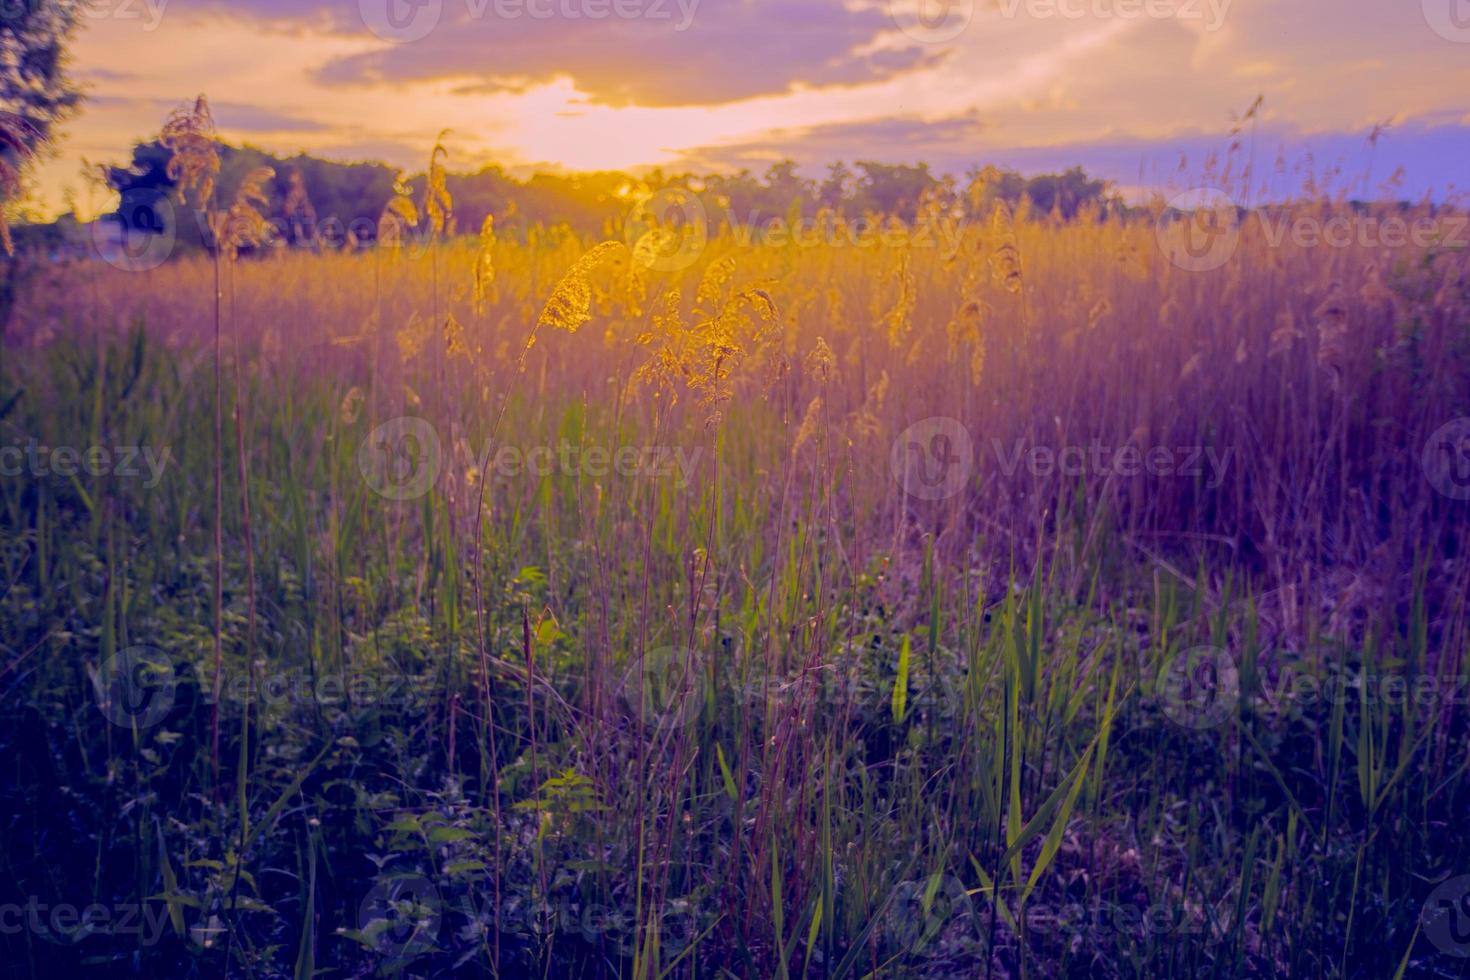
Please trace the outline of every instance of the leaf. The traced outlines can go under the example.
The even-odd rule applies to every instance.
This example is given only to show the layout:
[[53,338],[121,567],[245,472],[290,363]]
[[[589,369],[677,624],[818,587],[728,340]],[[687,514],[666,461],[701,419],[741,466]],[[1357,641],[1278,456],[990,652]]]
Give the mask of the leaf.
[[160,831],[159,838],[159,846],[161,869],[165,891],[164,898],[167,905],[169,918],[176,935],[183,936],[185,929],[183,914],[183,903],[179,894],[177,877],[169,858],[164,839]]
[[1021,906],[1025,903],[1058,851],[1070,817],[1083,785],[1096,743],[1095,740],[1084,753],[1069,776],[1071,787],[1055,818],[1020,898]]
[[991,878],[974,856],[970,854],[970,861],[984,887],[980,890],[992,896],[996,905],[1003,919],[1014,933],[1019,931],[1014,916],[1005,902],[1000,896]]
[[428,835],[429,842],[437,844],[471,839],[475,836],[472,832],[462,828],[450,827],[436,827]]
[[906,706],[911,646],[910,636],[904,635],[900,651],[897,669],[897,674],[892,696],[892,714],[895,724],[902,724],[906,714]]
[[262,831],[273,825],[275,819],[285,807],[292,796],[294,796],[331,749],[330,743],[322,749],[318,754],[306,767],[302,769],[271,806],[258,824],[250,828],[242,849],[247,850]]
[[722,747],[716,742],[716,756],[723,780],[726,793],[732,802],[737,801],[738,797],[737,787],[730,769],[726,761]]
[[548,615],[537,627],[535,633],[535,640],[538,647],[550,646],[560,639],[568,637],[560,628],[555,619]]
[[823,906],[821,896],[816,899],[816,904],[808,931],[806,946],[805,962],[810,963],[812,959],[812,954],[822,920],[823,912]]

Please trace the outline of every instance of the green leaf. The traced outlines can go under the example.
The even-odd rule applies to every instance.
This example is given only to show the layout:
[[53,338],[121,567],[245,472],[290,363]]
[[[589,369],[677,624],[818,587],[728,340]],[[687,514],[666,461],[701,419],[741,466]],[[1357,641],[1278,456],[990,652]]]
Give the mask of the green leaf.
[[716,754],[726,793],[732,802],[738,800],[738,793],[736,785],[720,744],[716,742]]
[[462,828],[450,827],[436,827],[427,835],[430,843],[438,844],[470,839],[476,836],[470,831]]
[[553,645],[556,640],[566,637],[566,635],[551,616],[547,616],[537,627],[535,636],[537,647],[543,647]]
[[897,669],[897,674],[892,696],[892,714],[895,724],[902,724],[905,718],[911,647],[910,637],[906,634],[903,639],[900,651]]
[[183,936],[185,929],[183,914],[183,904],[180,900],[177,877],[170,861],[162,834],[159,834],[159,845],[161,868],[165,892],[164,896],[170,921],[176,935]]
[[805,962],[810,963],[823,916],[823,908],[822,899],[818,895],[807,936]]
[[1013,932],[1019,931],[1015,918],[1004,900],[1000,895],[992,879],[972,854],[969,859],[983,886],[981,893],[991,896],[1004,921]]
[[444,866],[443,870],[446,875],[466,874],[485,870],[487,866],[484,862],[477,860],[461,860],[450,862]]
[[1058,851],[1071,814],[1084,783],[1096,741],[1084,753],[1069,776],[1071,787],[1055,818],[1020,898],[1020,905],[1024,904]]

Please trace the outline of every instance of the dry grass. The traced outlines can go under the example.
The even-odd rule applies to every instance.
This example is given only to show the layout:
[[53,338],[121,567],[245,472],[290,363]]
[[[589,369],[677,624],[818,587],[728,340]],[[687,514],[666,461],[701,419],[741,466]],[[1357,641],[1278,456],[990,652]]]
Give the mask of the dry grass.
[[[1441,968],[1414,928],[1423,891],[1468,858],[1446,827],[1466,798],[1463,709],[1355,703],[1339,711],[1267,698],[1282,669],[1449,678],[1466,673],[1467,515],[1424,476],[1420,453],[1433,431],[1470,411],[1470,257],[1456,248],[1304,247],[1245,221],[1233,259],[1208,273],[1168,262],[1153,218],[1085,214],[1073,222],[990,206],[982,186],[925,204],[954,234],[901,233],[858,247],[828,212],[820,243],[757,244],[723,231],[683,264],[676,230],[598,244],[557,228],[400,248],[242,258],[230,265],[227,321],[239,329],[243,441],[237,487],[255,507],[263,671],[359,669],[412,681],[408,702],[333,723],[310,709],[230,706],[225,733],[240,751],[239,802],[223,809],[193,798],[204,768],[185,752],[159,806],[165,830],[129,815],[119,840],[174,855],[175,893],[232,930],[229,951],[186,941],[148,954],[182,968],[302,974],[302,965],[449,970],[456,961],[505,975],[742,976],[1279,975],[1388,976],[1402,963]],[[152,345],[146,409],[120,397],[116,423],[174,442],[181,466],[154,496],[123,496],[106,524],[148,553],[146,629],[217,688],[196,582],[163,585],[171,561],[189,562],[210,526],[193,495],[209,474],[189,413],[216,407],[198,375],[211,321],[211,257],[189,257],[135,274],[84,263],[47,269],[10,331],[50,405],[73,390],[60,338],[141,323]],[[437,949],[374,953],[352,911],[379,875],[356,859],[366,853],[432,881],[453,908]],[[380,422],[423,417],[443,441],[443,470],[425,495],[400,503],[371,492],[358,453]],[[1203,644],[1230,651],[1242,696],[1210,732],[1162,721],[1163,673],[1180,651]],[[510,475],[489,464],[499,449],[654,446],[699,463],[684,474],[576,465]],[[1042,913],[1072,901],[1167,908],[1187,933],[1062,933],[1042,928]],[[1048,471],[1016,462],[1029,449],[1091,451],[1163,449],[1190,472]],[[568,900],[617,909],[626,927],[497,926],[482,911]],[[959,452],[969,442],[968,478],[951,494],[905,493],[903,462]],[[53,541],[68,509],[10,494],[4,515],[38,541]],[[17,609],[41,588],[78,588],[96,555],[83,548],[9,600]],[[945,916],[935,936],[898,928],[954,888],[980,921]],[[251,669],[240,600],[226,599],[224,673]],[[232,905],[239,880],[184,855],[250,870],[272,917]],[[109,742],[104,757],[145,792],[149,761]],[[38,716],[71,669],[55,663],[28,681]],[[152,865],[97,886],[145,895],[164,892]],[[44,644],[49,605],[11,645]],[[418,210],[403,198],[386,223],[414,225]],[[427,211],[438,228],[452,201],[430,192]],[[228,561],[229,594],[258,575]],[[1341,203],[1311,202],[1318,219],[1349,213]],[[680,935],[668,916],[687,913],[699,927]],[[75,739],[103,761],[92,729]],[[1431,217],[1384,207],[1358,214]]]

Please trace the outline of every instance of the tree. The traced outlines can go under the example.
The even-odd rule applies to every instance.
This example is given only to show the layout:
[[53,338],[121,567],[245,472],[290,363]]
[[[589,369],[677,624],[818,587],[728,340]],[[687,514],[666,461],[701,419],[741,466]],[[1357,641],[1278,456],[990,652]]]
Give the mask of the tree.
[[822,182],[818,195],[818,202],[820,206],[837,210],[841,208],[847,199],[849,183],[854,175],[840,160],[828,166],[828,177]]
[[1026,192],[1034,207],[1047,214],[1055,212],[1064,220],[1071,221],[1081,206],[1090,202],[1102,202],[1106,196],[1107,186],[1103,180],[1090,180],[1079,165],[1061,174],[1048,174],[1035,177],[1027,183]]
[[906,220],[912,220],[923,193],[937,183],[926,164],[921,163],[916,166],[888,165],[871,161],[857,161],[856,165],[862,173],[856,196],[864,211],[870,210],[889,215],[896,215]]
[[[78,0],[30,0],[18,3],[5,3],[0,9],[0,207],[8,207],[20,196],[25,166],[54,134],[55,127],[75,110],[81,95],[67,73],[66,47],[75,29],[80,9]],[[0,245],[10,252],[9,225],[0,209]]]

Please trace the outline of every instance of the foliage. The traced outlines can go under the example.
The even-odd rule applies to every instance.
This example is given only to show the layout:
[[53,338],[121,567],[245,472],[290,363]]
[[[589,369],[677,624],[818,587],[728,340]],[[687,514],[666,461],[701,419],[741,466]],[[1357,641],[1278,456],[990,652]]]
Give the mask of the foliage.
[[[151,908],[160,935],[44,929],[0,934],[0,961],[37,974],[95,968],[152,975],[711,976],[1332,976],[1455,975],[1419,927],[1432,888],[1470,868],[1465,759],[1470,520],[1425,478],[1419,452],[1443,422],[1470,414],[1470,257],[1452,248],[1312,250],[1244,225],[1235,259],[1207,274],[1169,264],[1154,222],[1088,205],[1061,223],[990,176],[942,201],[966,218],[949,240],[854,243],[831,214],[830,239],[776,244],[718,229],[686,268],[640,266],[641,244],[478,220],[484,236],[413,249],[244,254],[227,267],[239,386],[214,384],[208,364],[215,256],[190,255],[146,272],[58,262],[22,296],[15,354],[0,362],[0,445],[21,448],[24,472],[0,482],[0,870],[15,892],[44,902]],[[1029,447],[1196,448],[1224,472],[1066,472],[1010,462]],[[905,491],[904,455],[960,448],[905,433],[945,417],[967,429],[975,453],[956,493],[934,499]],[[146,446],[171,454],[157,481],[27,462],[29,439],[47,447]],[[109,721],[119,655],[143,644],[163,654],[131,676],[163,709]],[[1228,656],[1238,691],[1187,673],[1214,698],[1180,704],[1177,666],[1202,647]],[[245,434],[217,509],[218,443],[200,420],[225,415]],[[427,424],[441,452],[420,494],[396,494],[428,463],[393,421]],[[226,152],[217,196],[275,214],[279,195],[240,193]],[[213,581],[216,520],[225,539],[222,588]]]

